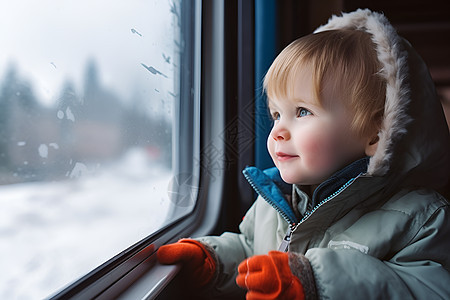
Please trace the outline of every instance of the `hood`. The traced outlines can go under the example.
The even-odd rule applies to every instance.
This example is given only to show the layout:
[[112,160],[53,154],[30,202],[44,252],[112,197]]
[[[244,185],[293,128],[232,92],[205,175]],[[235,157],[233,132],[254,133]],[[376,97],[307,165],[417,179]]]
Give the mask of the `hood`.
[[387,176],[390,186],[404,185],[434,188],[443,192],[449,181],[450,159],[450,137],[444,114],[436,93],[435,88],[427,67],[408,41],[400,37],[384,15],[365,9],[360,9],[351,13],[344,13],[340,16],[334,16],[329,19],[328,23],[318,28],[315,32],[340,29],[360,30],[371,34],[373,42],[376,46],[377,55],[382,67],[381,74],[387,82],[384,115],[379,136],[378,148],[375,153],[370,159],[368,167],[368,175],[377,176]]

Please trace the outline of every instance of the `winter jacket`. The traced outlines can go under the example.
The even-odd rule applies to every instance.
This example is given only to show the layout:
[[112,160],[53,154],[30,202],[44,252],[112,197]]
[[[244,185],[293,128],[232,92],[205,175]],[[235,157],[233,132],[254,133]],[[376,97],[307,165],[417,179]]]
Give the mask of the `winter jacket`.
[[[298,206],[301,216],[297,217],[285,196],[292,193],[293,187],[283,183],[276,168],[262,171],[252,167],[244,170],[244,174],[259,196],[247,213],[239,228],[239,233],[226,232],[219,237],[204,237],[199,239],[217,256],[217,273],[211,288],[212,293],[229,298],[240,298],[246,293],[235,284],[238,263],[253,255],[266,254],[271,250],[284,250],[306,257],[311,267],[314,286],[314,295],[321,299],[450,299],[450,232],[449,203],[439,192],[448,186],[450,165],[450,142],[449,131],[426,66],[407,41],[399,37],[383,15],[365,10],[359,10],[352,13],[335,16],[325,25],[317,29],[316,32],[333,29],[363,30],[372,34],[379,59],[383,66],[382,73],[387,82],[386,104],[376,153],[372,157],[359,160],[337,172],[319,186],[311,198],[294,186],[294,195],[300,199]],[[290,256],[290,265],[295,275],[295,256]]]

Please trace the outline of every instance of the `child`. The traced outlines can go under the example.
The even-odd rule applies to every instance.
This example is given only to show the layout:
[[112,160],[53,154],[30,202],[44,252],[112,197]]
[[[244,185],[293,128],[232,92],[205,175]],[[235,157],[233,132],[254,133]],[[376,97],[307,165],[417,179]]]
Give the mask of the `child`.
[[421,299],[450,298],[450,241],[449,202],[436,191],[448,184],[450,139],[448,128],[426,67],[408,42],[399,37],[383,15],[366,10],[358,10],[332,19],[314,33],[293,42],[276,58],[265,78],[264,85],[274,123],[266,145],[276,167],[263,172],[251,166],[243,173],[259,196],[242,221],[239,234],[226,232],[220,236],[181,240],[177,243],[161,247],[158,252],[159,262],[167,264],[182,263],[197,286],[226,298],[242,297],[245,292],[247,299],[311,299],[320,298],[343,299]]

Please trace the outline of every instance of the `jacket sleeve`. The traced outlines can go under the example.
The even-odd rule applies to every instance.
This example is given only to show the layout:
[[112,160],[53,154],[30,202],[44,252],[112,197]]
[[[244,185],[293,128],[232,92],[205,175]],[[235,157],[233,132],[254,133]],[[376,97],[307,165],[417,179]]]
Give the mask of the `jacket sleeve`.
[[221,295],[221,297],[230,298],[234,299],[245,295],[245,290],[242,289],[234,282],[237,275],[237,267],[242,261],[253,254],[253,246],[254,224],[256,202],[247,212],[239,227],[240,233],[225,232],[220,236],[209,236],[198,238],[197,239],[208,246],[213,251],[217,261],[216,275],[210,287],[209,292],[212,297],[216,295]]
[[305,255],[309,260],[314,273],[319,298],[325,298],[338,299],[351,297],[357,299],[450,299],[450,275],[449,271],[450,263],[450,230],[448,206],[443,206],[435,211],[405,247],[398,252],[389,254],[384,258],[377,258],[363,253],[357,250],[342,249],[314,248],[309,250]]

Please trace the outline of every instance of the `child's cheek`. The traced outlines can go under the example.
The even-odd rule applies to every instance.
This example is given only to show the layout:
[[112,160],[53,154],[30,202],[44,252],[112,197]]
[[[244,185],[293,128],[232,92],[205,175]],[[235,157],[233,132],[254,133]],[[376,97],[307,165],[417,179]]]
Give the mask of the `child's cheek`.
[[333,164],[333,159],[335,152],[334,142],[334,138],[327,135],[317,134],[315,135],[311,135],[307,138],[303,140],[303,148],[304,150],[303,157],[307,164],[310,169],[314,169],[318,171],[330,167],[330,164]]

